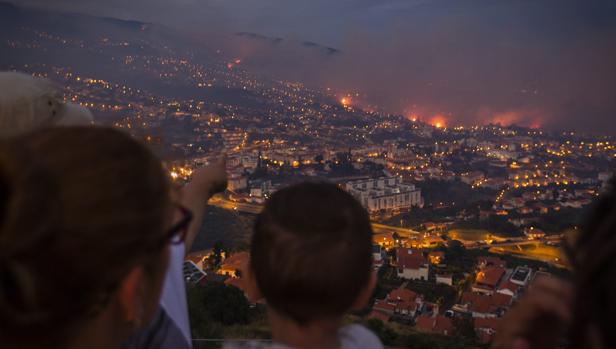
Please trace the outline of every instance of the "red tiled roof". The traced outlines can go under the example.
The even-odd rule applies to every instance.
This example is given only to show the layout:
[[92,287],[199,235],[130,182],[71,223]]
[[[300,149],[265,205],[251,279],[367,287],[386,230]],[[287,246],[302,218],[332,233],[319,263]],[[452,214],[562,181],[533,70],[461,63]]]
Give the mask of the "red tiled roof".
[[396,305],[390,303],[385,300],[381,300],[377,299],[374,304],[373,309],[378,310],[382,310],[387,312],[391,312],[393,313],[396,307]]
[[492,300],[492,304],[501,307],[506,307],[511,305],[512,303],[512,296],[504,294],[496,293],[495,294],[491,296]]
[[248,252],[237,252],[224,260],[221,267],[223,268],[232,269],[244,269],[247,264],[250,258],[250,256]]
[[398,303],[397,308],[399,310],[406,310],[410,312],[413,312],[417,310],[418,304],[414,301],[402,301]]
[[462,304],[470,304],[469,308],[472,312],[479,313],[488,314],[495,313],[498,308],[504,308],[510,306],[512,301],[512,297],[508,295],[502,294],[486,295],[473,293],[469,292],[465,292],[462,297]]
[[475,293],[469,292],[464,292],[462,296],[461,302],[464,304],[468,304],[474,302],[477,298],[481,296],[481,295]]
[[437,333],[445,335],[449,335],[452,334],[454,328],[451,319],[440,315],[439,316],[433,317],[421,316],[416,318],[416,322],[415,327],[417,331],[424,332]]
[[433,329],[435,325],[435,318],[429,317],[421,316],[416,318],[415,323],[415,327],[417,331],[424,332],[432,332]]
[[396,258],[397,264],[399,268],[412,269],[419,269],[423,265],[427,263],[422,250],[409,248],[396,248]]
[[437,316],[436,317],[436,322],[434,328],[434,332],[436,332],[445,335],[451,335],[453,331],[454,327],[452,322],[451,319],[444,316],[439,315]]
[[478,273],[477,276],[476,283],[494,288],[496,287],[506,271],[500,267],[488,267]]
[[392,301],[405,301],[414,302],[417,297],[416,293],[408,289],[404,288],[399,288],[390,292],[388,296],[388,299]]

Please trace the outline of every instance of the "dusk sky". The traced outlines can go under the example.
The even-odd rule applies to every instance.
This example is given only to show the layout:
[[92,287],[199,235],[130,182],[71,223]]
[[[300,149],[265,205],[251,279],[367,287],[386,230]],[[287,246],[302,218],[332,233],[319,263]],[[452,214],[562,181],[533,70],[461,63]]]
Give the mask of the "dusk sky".
[[[363,102],[378,104],[391,111],[420,117],[428,122],[440,117],[448,124],[487,122],[516,123],[527,125],[616,135],[616,2],[608,0],[507,0],[228,0],[22,0],[15,3],[75,12],[160,23],[189,33],[203,39],[205,44],[242,58],[249,68],[261,73],[322,86],[331,86],[343,91],[357,90],[366,93]],[[237,32],[250,32],[284,39],[280,45],[232,37]],[[340,53],[332,55],[311,51],[298,43],[308,41],[339,49]]]

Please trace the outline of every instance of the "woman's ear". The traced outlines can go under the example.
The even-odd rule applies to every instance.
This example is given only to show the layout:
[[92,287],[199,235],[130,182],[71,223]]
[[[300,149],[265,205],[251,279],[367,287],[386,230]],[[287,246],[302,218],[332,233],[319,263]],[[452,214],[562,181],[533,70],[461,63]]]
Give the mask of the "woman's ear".
[[117,297],[121,312],[122,319],[136,328],[140,327],[143,323],[144,319],[144,303],[143,295],[145,280],[144,270],[142,266],[136,266],[123,278],[117,293]]
[[377,281],[377,273],[373,271],[370,273],[370,277],[368,282],[366,286],[361,290],[352,306],[352,310],[359,310],[363,309],[367,307],[373,294]]
[[264,298],[257,284],[255,274],[250,266],[246,266],[243,271],[245,274],[244,279],[245,277],[245,285],[246,289],[247,297],[250,302],[256,303]]

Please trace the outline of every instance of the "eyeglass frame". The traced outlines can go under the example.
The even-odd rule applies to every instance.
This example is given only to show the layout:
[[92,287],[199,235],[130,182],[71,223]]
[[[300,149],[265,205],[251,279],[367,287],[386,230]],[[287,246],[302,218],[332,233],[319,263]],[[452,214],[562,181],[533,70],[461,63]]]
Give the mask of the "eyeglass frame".
[[[178,245],[182,244],[185,240],[191,223],[194,217],[192,211],[180,204],[173,205],[182,213],[182,219],[176,223],[170,228],[166,231],[163,241],[164,243],[168,242],[172,245]],[[178,235],[179,239],[173,239]]]

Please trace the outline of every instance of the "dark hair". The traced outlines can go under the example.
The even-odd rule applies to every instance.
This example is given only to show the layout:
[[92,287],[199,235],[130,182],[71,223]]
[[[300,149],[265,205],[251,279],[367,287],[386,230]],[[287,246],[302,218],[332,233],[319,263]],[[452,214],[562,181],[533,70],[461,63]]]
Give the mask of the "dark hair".
[[588,330],[590,325],[596,325],[605,348],[616,348],[616,335],[613,324],[613,316],[616,312],[616,302],[614,298],[616,294],[616,188],[615,183],[613,179],[611,189],[599,199],[585,221],[582,231],[573,245],[568,251],[569,258],[574,272],[575,294],[573,323],[571,329],[571,343],[573,348],[587,348],[589,343]]
[[112,129],[84,127],[66,127],[39,131],[14,139],[0,146],[0,340],[66,335],[70,327],[93,314],[105,301],[124,276],[136,265],[154,265],[152,256],[158,241],[164,236],[164,225],[168,218],[170,198],[169,182],[160,162],[149,150],[126,134]]
[[321,182],[297,184],[278,191],[267,201],[264,209],[257,218],[252,239],[251,254],[251,264],[258,286],[269,306],[300,324],[304,324],[314,320],[338,316],[349,310],[361,291],[369,282],[371,267],[372,230],[368,214],[358,201],[334,184]]

